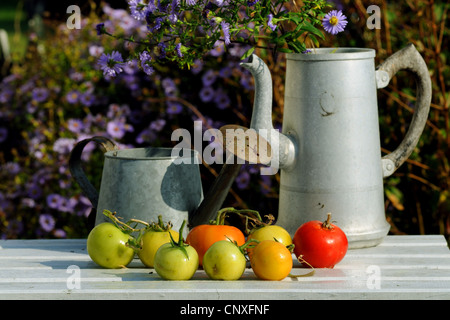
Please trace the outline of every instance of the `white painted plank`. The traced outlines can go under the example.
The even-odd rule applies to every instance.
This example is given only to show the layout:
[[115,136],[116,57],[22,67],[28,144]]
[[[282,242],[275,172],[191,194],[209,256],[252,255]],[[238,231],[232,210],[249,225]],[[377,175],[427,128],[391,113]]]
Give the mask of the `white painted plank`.
[[[32,299],[95,299],[108,297],[114,299],[130,298],[137,299],[175,299],[179,298],[200,299],[248,299],[250,295],[263,299],[391,299],[450,299],[450,252],[443,236],[389,236],[382,244],[374,248],[349,250],[344,260],[333,269],[317,269],[314,277],[296,278],[288,278],[279,282],[259,281],[249,268],[241,281],[226,282],[209,280],[203,271],[199,270],[191,281],[178,282],[164,281],[151,269],[142,268],[140,261],[135,259],[128,269],[113,270],[100,268],[91,261],[85,249],[86,239],[62,240],[14,240],[0,241],[0,298],[5,299],[23,298]],[[75,265],[80,268],[80,289],[68,290],[67,281],[72,274],[67,273],[67,266]],[[368,284],[370,268],[379,268],[379,289],[370,289]],[[294,260],[296,267],[292,270],[292,274],[305,273],[308,269],[298,268],[298,263]]]

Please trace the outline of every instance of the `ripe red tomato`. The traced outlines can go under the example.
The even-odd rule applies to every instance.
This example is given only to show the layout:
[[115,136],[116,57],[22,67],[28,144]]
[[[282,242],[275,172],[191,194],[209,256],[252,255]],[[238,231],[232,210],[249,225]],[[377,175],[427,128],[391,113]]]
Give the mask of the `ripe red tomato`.
[[201,266],[202,264],[204,255],[211,245],[218,241],[223,240],[228,240],[234,242],[236,242],[238,246],[242,246],[245,242],[245,237],[241,230],[233,226],[229,225],[209,225],[205,224],[203,225],[199,225],[193,228],[189,233],[186,238],[186,243],[190,245],[195,248],[197,252],[199,257],[199,262]]
[[345,257],[348,247],[348,241],[344,232],[337,226],[331,223],[331,214],[328,214],[328,219],[324,222],[318,221],[316,220],[307,222],[300,226],[295,233],[293,238],[294,252],[297,257],[300,257],[313,267],[316,268],[332,268]]

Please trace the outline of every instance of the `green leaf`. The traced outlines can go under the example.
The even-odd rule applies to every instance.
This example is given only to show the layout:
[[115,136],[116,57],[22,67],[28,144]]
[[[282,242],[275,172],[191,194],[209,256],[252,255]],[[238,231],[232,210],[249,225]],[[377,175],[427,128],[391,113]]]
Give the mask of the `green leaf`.
[[280,52],[286,53],[290,53],[294,52],[293,50],[285,48],[278,48],[277,50]]
[[324,35],[322,31],[316,28],[315,26],[308,22],[304,22],[304,23],[300,29],[301,30],[308,32],[320,38],[320,39],[324,39]]
[[241,58],[241,60],[245,60],[246,59],[254,52],[255,48],[256,47],[251,47],[250,49],[245,52]]

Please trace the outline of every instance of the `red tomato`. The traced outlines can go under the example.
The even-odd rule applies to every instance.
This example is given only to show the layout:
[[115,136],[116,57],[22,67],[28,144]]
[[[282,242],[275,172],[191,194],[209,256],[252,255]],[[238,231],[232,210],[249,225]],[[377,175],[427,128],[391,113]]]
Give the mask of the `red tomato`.
[[330,222],[331,220],[331,214],[328,214],[328,218],[325,222],[317,221],[309,221],[300,226],[295,233],[293,238],[294,252],[297,257],[300,257],[313,267],[316,268],[332,268],[345,257],[348,247],[348,241],[344,232],[338,227]]
[[238,246],[242,246],[246,242],[245,237],[241,230],[233,226],[227,225],[209,225],[205,224],[194,227],[189,233],[186,238],[186,243],[190,245],[195,248],[197,252],[199,257],[199,262],[202,266],[203,257],[204,255],[211,245],[218,241],[223,240],[229,240],[233,242],[236,242]]

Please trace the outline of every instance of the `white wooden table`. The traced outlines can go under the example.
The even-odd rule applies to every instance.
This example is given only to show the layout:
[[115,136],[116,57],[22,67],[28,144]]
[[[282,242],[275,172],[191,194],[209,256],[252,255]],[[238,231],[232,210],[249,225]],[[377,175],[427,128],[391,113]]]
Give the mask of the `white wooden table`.
[[[87,253],[85,239],[63,240],[0,240],[0,299],[152,299],[217,300],[256,299],[260,300],[323,299],[450,299],[450,252],[443,236],[389,236],[378,247],[350,250],[342,261],[332,269],[316,269],[314,276],[299,278],[287,278],[282,281],[260,281],[254,275],[251,269],[247,269],[240,281],[210,281],[202,270],[197,271],[193,279],[186,281],[163,281],[152,269],[144,268],[140,261],[135,259],[127,269],[112,270],[100,268],[91,261]],[[303,274],[310,271],[296,263],[291,274]]]

